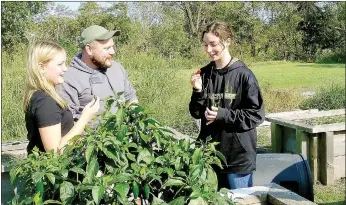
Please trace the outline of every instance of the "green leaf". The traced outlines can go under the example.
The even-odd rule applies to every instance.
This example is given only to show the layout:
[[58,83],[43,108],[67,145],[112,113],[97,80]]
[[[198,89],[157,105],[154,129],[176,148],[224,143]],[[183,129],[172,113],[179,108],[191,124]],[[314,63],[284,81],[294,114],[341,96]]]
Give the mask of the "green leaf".
[[48,204],[63,204],[59,201],[55,200],[46,200],[43,204],[43,205]]
[[147,143],[150,139],[150,136],[143,133],[144,132],[139,131],[141,139],[145,142]]
[[192,156],[192,161],[194,165],[195,165],[199,164],[201,157],[201,152],[200,148],[197,148],[194,152]]
[[127,125],[123,125],[123,123],[118,130],[117,135],[117,139],[121,140],[121,142],[126,135],[128,131],[128,129]]
[[68,176],[68,171],[69,170],[65,169],[64,170],[63,169],[61,173],[64,178],[67,178]]
[[70,171],[80,174],[84,176],[86,175],[86,172],[82,169],[78,167],[74,167],[70,169]]
[[216,155],[227,165],[227,163],[226,159],[222,153],[218,151],[215,151]]
[[42,172],[35,172],[32,176],[33,183],[35,184],[39,182],[44,176],[44,173]]
[[119,183],[121,184],[116,184],[114,188],[114,190],[118,193],[119,193],[120,196],[124,198],[126,197],[130,189],[130,186],[126,183]]
[[183,205],[185,201],[185,197],[181,196],[182,197],[179,197],[174,200],[170,202],[169,201],[169,205]]
[[177,171],[181,170],[182,166],[181,161],[181,157],[177,157],[177,158],[174,165],[175,166],[175,170]]
[[171,168],[166,168],[164,169],[170,178],[171,177],[172,177],[174,173],[174,170]]
[[90,159],[94,151],[95,147],[95,145],[93,144],[89,144],[87,147],[86,152],[85,150],[85,155],[87,163],[91,162],[90,161]]
[[46,175],[50,182],[54,185],[55,183],[55,178],[54,174],[50,173],[46,173]]
[[87,164],[86,171],[88,177],[92,177],[96,176],[97,173],[99,169],[99,162],[98,164],[97,160],[96,156],[92,158],[89,164]]
[[136,162],[135,155],[131,154],[132,153],[127,153],[126,155],[129,160]]
[[215,192],[217,190],[218,186],[218,181],[217,176],[213,168],[209,166],[207,168],[207,182],[210,187],[214,188]]
[[74,189],[74,187],[72,183],[64,181],[60,186],[60,198],[62,202],[63,205],[71,204],[75,196]]
[[120,127],[122,125],[125,115],[126,114],[124,109],[122,108],[121,108],[117,110],[116,115],[116,122],[118,127]]
[[115,160],[116,158],[116,154],[115,156],[116,151],[115,149],[107,147],[106,147],[102,149],[103,153],[109,158]]
[[190,200],[190,201],[188,205],[208,205],[208,203],[201,197],[196,198],[198,199],[194,199]]
[[176,171],[177,175],[183,177],[187,177],[186,173],[183,171]]
[[95,203],[98,204],[100,203],[102,196],[104,192],[104,186],[102,185],[100,186],[94,186],[92,190],[92,196]]
[[144,112],[144,108],[140,107],[142,106],[136,105],[134,109],[133,110],[133,111],[135,114],[139,114],[143,112]]
[[183,182],[183,181],[175,179],[170,179],[172,178],[168,179],[166,183],[164,184],[165,188],[167,186],[181,186],[186,184]]
[[137,157],[137,161],[139,164],[142,160],[143,161],[147,164],[150,164],[153,160],[153,158],[148,150],[149,149],[144,149],[140,151]]
[[145,130],[145,126],[143,122],[144,121],[140,121],[138,122],[139,124],[140,130],[144,131]]
[[35,204],[36,205],[42,205],[42,198],[40,196],[40,192],[37,192],[34,196],[33,200]]
[[153,200],[151,204],[152,205],[167,205],[167,203],[165,203],[162,199],[156,198],[158,197],[153,196]]

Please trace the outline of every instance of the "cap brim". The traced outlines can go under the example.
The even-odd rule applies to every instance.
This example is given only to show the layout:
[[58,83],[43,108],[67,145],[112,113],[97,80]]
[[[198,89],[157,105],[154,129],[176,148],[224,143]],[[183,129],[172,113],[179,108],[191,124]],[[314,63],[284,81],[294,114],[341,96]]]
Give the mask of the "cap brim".
[[94,40],[104,40],[109,39],[115,36],[119,36],[121,32],[119,31],[121,30],[113,30],[115,31],[106,32],[108,33],[104,34]]

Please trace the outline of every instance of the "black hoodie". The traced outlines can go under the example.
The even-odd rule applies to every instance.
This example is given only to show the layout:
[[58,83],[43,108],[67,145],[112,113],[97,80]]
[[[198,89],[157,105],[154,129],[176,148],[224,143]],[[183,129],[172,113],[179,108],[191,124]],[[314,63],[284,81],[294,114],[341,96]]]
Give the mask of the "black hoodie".
[[[238,60],[232,64],[231,61],[225,68],[219,69],[215,69],[215,62],[210,63],[201,69],[202,87],[202,92],[193,92],[189,106],[190,114],[197,119],[201,119],[201,130],[198,139],[204,141],[210,135],[214,141],[220,142],[216,148],[225,156],[227,163],[222,170],[215,171],[238,173],[236,174],[246,174],[251,172],[255,169],[256,163],[256,144],[257,138],[256,127],[264,121],[264,108],[262,95],[257,81],[251,70],[242,62]],[[212,123],[206,126],[206,120],[204,113],[207,106],[211,110],[211,106],[218,107],[216,120]]]

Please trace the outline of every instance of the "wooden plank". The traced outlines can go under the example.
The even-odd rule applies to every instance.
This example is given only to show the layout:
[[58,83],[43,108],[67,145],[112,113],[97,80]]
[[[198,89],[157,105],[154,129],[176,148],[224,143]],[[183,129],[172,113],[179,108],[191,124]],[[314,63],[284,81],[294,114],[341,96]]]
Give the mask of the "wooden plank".
[[316,183],[318,178],[318,166],[317,168],[318,164],[317,151],[318,134],[309,134],[309,154],[308,158],[311,171],[311,172],[313,183]]
[[282,128],[281,126],[274,123],[272,123],[271,126],[271,136],[272,152],[277,153],[281,153],[282,151]]
[[319,168],[320,176],[319,178],[322,184],[327,185],[332,184],[334,181],[334,143],[333,132],[328,132],[324,133],[321,133],[319,140]]
[[308,159],[309,153],[309,133],[300,130],[296,130],[296,138],[297,148],[297,152],[302,154],[306,159]]
[[311,133],[312,133],[313,127],[309,125],[304,124],[304,123],[292,121],[287,119],[281,118],[272,118],[267,120],[269,121],[276,124],[283,126],[297,129]]
[[310,113],[315,113],[319,112],[318,109],[311,109],[309,110],[304,110],[290,111],[286,112],[272,113],[266,114],[266,116],[264,117],[269,118],[276,117],[288,119],[295,119],[295,117],[300,116],[304,116]]
[[326,132],[341,131],[345,130],[345,122],[340,122],[342,123],[325,124],[321,125],[317,125],[313,127],[311,133],[317,133]]
[[334,132],[334,157],[341,156],[345,155],[346,154],[345,151],[345,140],[346,142],[345,137],[346,139],[345,134],[339,134],[339,132]]
[[28,141],[19,141],[17,142],[3,143],[1,146],[1,152],[11,151],[16,150],[21,150],[25,149],[26,150],[28,143]]
[[310,201],[301,196],[274,183],[272,183],[272,186],[268,193],[268,203],[274,205],[316,205],[316,203]]
[[312,118],[325,117],[339,115],[345,115],[345,109],[336,109],[336,110],[318,111],[319,112],[314,111],[310,112],[300,113],[298,112],[293,115],[288,115],[290,114],[285,115],[283,114],[279,114],[275,115],[275,114],[268,115],[266,116],[266,120],[270,121],[270,119],[275,118],[283,118],[289,120],[308,119]]
[[346,176],[345,173],[345,155],[341,156],[339,156],[334,158],[334,165],[335,163],[334,170],[334,180],[338,180],[341,179],[341,178]]

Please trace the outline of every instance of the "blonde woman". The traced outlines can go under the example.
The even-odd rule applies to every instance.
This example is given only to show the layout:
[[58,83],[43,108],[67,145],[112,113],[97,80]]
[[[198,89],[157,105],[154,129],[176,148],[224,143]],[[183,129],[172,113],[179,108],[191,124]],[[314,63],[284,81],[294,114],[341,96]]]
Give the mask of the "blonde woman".
[[29,49],[28,54],[27,64],[26,87],[24,99],[24,104],[26,127],[29,135],[27,135],[29,142],[27,149],[29,155],[35,146],[41,151],[53,150],[57,152],[67,144],[73,137],[82,133],[86,125],[95,115],[99,108],[99,98],[95,97],[92,101],[85,106],[80,119],[75,123],[66,103],[55,90],[55,86],[64,82],[63,77],[66,70],[66,53],[64,49],[56,43],[50,42],[37,42]]

